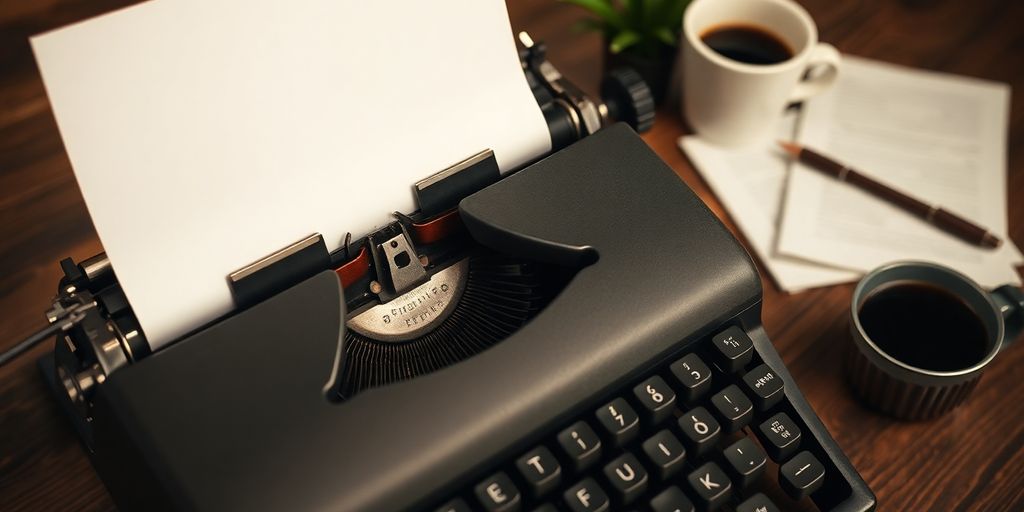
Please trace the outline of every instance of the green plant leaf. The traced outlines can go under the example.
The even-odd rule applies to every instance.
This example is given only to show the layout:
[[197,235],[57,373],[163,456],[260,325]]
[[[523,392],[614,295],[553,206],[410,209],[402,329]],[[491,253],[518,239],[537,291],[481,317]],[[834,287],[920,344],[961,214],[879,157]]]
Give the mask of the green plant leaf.
[[645,27],[645,22],[644,15],[645,11],[644,6],[644,0],[626,0],[625,2],[626,18],[629,28],[642,32]]
[[613,5],[610,0],[560,0],[564,2],[575,5],[590,11],[603,20],[609,26],[619,29],[624,28],[624,21],[622,15]]
[[678,43],[677,36],[674,32],[666,27],[659,27],[654,30],[654,34],[657,39],[663,43],[671,47],[675,47]]
[[666,0],[643,0],[644,10],[644,26],[648,31],[653,28],[658,26],[660,22],[658,12]]
[[690,2],[690,0],[667,0],[666,2],[670,7],[667,15],[666,20],[671,23],[672,27],[675,32],[681,31],[681,25],[683,13]]
[[690,0],[665,0],[657,3],[652,16],[654,20],[654,26],[666,27],[677,33],[680,29],[682,14]]
[[575,5],[592,13],[595,17],[578,23],[573,27],[578,30],[600,31],[608,42],[610,52],[619,53],[628,49],[632,53],[654,57],[663,54],[665,47],[674,48],[678,43],[682,14],[690,0],[559,0],[564,3]]
[[631,30],[623,30],[616,35],[611,41],[609,45],[611,52],[616,54],[638,43],[641,39],[641,37],[638,33]]

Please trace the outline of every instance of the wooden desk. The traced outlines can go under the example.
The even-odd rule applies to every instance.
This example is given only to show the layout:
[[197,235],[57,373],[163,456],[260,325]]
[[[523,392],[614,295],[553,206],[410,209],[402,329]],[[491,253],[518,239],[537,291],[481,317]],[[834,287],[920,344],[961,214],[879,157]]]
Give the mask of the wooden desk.
[[[1018,345],[995,361],[970,401],[952,414],[928,423],[900,423],[867,411],[853,400],[841,376],[841,346],[848,340],[846,315],[853,286],[839,286],[791,295],[782,294],[765,279],[764,322],[784,360],[819,415],[877,495],[881,510],[1024,510],[1024,347]],[[108,11],[133,2],[120,0],[67,0],[63,2],[16,2],[0,7],[0,320],[0,347],[5,348],[43,324],[42,315],[60,277],[56,261],[68,255],[78,260],[102,251],[76,185],[27,42],[27,36]],[[1020,55],[1024,3],[1014,0],[933,1],[803,0],[819,25],[822,39],[849,53],[919,67],[1009,82],[1019,95],[1024,88],[1024,60]],[[0,509],[112,510],[111,499],[92,470],[71,429],[48,394],[33,361],[49,348],[40,347],[0,372]],[[599,81],[601,46],[598,36],[576,34],[569,26],[583,15],[580,10],[547,0],[510,1],[512,24],[549,43],[551,59],[572,79],[591,91]],[[735,232],[734,224],[674,143],[685,130],[675,112],[662,112],[654,130],[644,138]],[[1011,238],[1024,244],[1024,102],[1015,99],[1010,120],[1008,157]]]

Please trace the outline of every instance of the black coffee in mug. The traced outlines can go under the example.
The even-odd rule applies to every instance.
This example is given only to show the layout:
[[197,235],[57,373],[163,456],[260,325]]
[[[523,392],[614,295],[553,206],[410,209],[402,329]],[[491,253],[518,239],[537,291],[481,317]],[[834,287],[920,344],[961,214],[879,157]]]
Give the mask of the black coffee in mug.
[[1008,347],[1024,329],[1024,290],[1012,285],[1005,285],[989,292],[967,277],[949,268],[929,262],[905,261],[887,264],[866,274],[856,286],[852,296],[850,321],[851,346],[844,360],[852,390],[870,407],[900,419],[919,420],[938,417],[960,406],[979,382],[983,372],[1000,351]]
[[793,57],[794,53],[784,41],[779,37],[765,29],[751,25],[735,24],[737,25],[721,25],[710,29],[701,35],[701,40],[717,53],[730,59],[749,64],[767,65],[781,63]]
[[964,300],[941,287],[921,281],[894,281],[881,286],[870,293],[859,308],[860,323],[866,334],[881,350],[900,361],[925,370],[938,371],[954,371],[973,366],[981,362],[989,352],[988,333],[982,320]]

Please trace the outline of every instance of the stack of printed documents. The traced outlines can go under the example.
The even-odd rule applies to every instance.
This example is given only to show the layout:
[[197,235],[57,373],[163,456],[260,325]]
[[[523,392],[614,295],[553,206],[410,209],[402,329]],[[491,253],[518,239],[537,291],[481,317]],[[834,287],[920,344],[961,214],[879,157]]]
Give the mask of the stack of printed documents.
[[1021,253],[1007,236],[1006,143],[1010,89],[1006,84],[905,68],[845,55],[838,83],[826,93],[809,101],[798,111],[790,111],[777,123],[777,140],[796,141],[924,201],[940,205],[987,228],[1005,241],[1001,248],[993,250],[971,245],[872,195],[791,160],[773,141],[741,149],[717,147],[693,135],[680,138],[679,144],[729,212],[780,289],[791,292],[850,281],[880,265],[897,260],[925,260],[950,266],[989,288],[1008,283],[1021,284],[1015,267],[1024,263]]

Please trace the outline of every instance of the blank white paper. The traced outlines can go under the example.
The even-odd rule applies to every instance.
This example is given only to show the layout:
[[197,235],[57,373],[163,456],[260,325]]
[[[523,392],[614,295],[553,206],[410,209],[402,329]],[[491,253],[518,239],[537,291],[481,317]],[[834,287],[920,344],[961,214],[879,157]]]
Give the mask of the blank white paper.
[[519,65],[505,6],[500,0],[459,0],[368,2],[347,0],[249,1],[155,0],[35,37],[31,41],[68,155],[102,244],[151,346],[157,348],[234,309],[226,278],[230,273],[315,232],[323,234],[330,250],[339,247],[347,231],[358,237],[391,221],[390,211],[413,211],[412,183],[490,147],[504,173],[550,150],[548,130]]
[[[856,280],[860,273],[844,269],[838,269],[776,253],[775,248],[782,203],[791,160],[779,150],[774,140],[746,148],[723,148],[712,144],[694,135],[679,138],[679,144],[743,232],[751,247],[779,287],[786,292],[795,292],[814,287],[830,285]],[[777,140],[793,140],[799,113],[789,111],[779,120],[775,132]]]
[[1021,262],[1019,252],[1007,235],[1006,180],[1006,134],[1010,91],[1007,85],[998,83],[898,67],[845,55],[842,69],[835,88],[806,104],[801,141],[872,177],[930,203],[941,205],[993,231],[1005,241],[998,251],[981,248],[953,237],[891,204],[798,163],[791,171],[778,251],[862,272],[891,261],[912,259],[932,261],[955,268],[988,287],[1021,281],[1013,265]]

